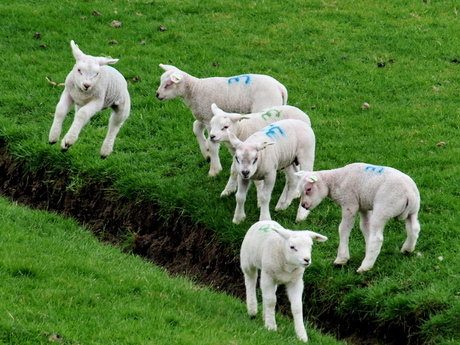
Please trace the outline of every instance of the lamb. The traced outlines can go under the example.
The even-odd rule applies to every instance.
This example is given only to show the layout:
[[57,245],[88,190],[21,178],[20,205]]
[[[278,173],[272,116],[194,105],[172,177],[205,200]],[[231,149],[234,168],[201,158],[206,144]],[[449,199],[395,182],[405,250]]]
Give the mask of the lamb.
[[[233,113],[229,113],[222,110],[214,103],[210,106],[214,116],[211,118],[210,125],[211,129],[209,133],[209,137],[211,141],[217,143],[224,142],[233,157],[235,151],[233,147],[229,142],[227,129],[244,142],[250,135],[271,123],[277,121],[284,119],[296,119],[301,120],[311,126],[311,122],[309,116],[298,108],[292,106],[286,105],[272,107],[256,113],[244,115]],[[230,178],[221,196],[225,196],[230,194],[236,190],[237,180],[237,172],[233,163],[232,165]]]
[[49,143],[53,144],[59,141],[64,120],[71,107],[75,104],[75,115],[73,123],[61,143],[61,149],[64,153],[76,142],[82,129],[97,112],[108,107],[112,108],[106,137],[101,148],[101,158],[105,158],[112,153],[115,139],[121,127],[130,114],[130,98],[127,88],[127,82],[121,73],[106,64],[115,64],[119,59],[92,56],[84,54],[72,40],[70,43],[76,63],[66,78],[64,90],[57,105],[52,126],[49,135]]
[[256,287],[259,269],[261,271],[260,280],[263,302],[263,315],[265,327],[270,330],[277,330],[275,316],[276,292],[278,284],[285,284],[292,311],[297,338],[307,343],[308,339],[303,320],[302,295],[304,286],[303,279],[304,269],[312,264],[311,252],[314,239],[320,242],[327,241],[327,237],[308,230],[298,231],[287,230],[275,221],[260,221],[251,226],[244,238],[241,248],[240,259],[245,281],[247,307],[248,313],[251,317],[255,317],[257,313],[257,306]]
[[[271,124],[253,134],[243,142],[236,137],[233,133],[229,132],[229,138],[231,143],[236,150],[234,157],[235,168],[238,172],[238,189],[236,195],[236,207],[233,222],[239,224],[245,217],[244,206],[248,189],[251,181],[263,181],[263,187],[258,190],[258,200],[260,208],[260,220],[271,220],[269,209],[269,204],[276,177],[277,171],[284,169],[286,176],[286,184],[283,192],[274,210],[286,209],[297,195],[298,178],[295,174],[296,170],[296,164],[303,170],[313,171],[315,147],[315,136],[311,127],[303,121],[295,119],[285,119]],[[308,214],[299,204],[297,215],[297,220],[304,220]]]
[[308,210],[313,210],[326,196],[336,202],[342,209],[342,220],[339,227],[340,243],[337,257],[333,263],[344,266],[350,258],[348,246],[349,236],[355,220],[356,214],[360,213],[360,227],[366,241],[366,255],[357,272],[362,273],[372,268],[380,252],[383,240],[383,231],[388,219],[405,220],[407,238],[401,249],[401,253],[408,253],[414,250],[420,230],[418,215],[420,204],[420,196],[415,182],[407,175],[393,168],[360,163],[353,163],[337,169],[312,172],[298,172],[301,177],[299,184],[301,195],[301,205]]
[[203,155],[210,163],[209,175],[216,176],[222,169],[219,157],[219,143],[214,143],[205,137],[205,130],[210,131],[210,121],[213,115],[210,104],[215,103],[221,108],[229,112],[252,113],[273,106],[286,104],[288,95],[285,87],[275,79],[266,75],[248,74],[230,77],[216,77],[200,79],[192,76],[180,70],[174,66],[159,64],[166,71],[161,77],[161,82],[156,94],[157,98],[162,101],[180,97],[191,110],[196,120],[193,126],[193,130]]

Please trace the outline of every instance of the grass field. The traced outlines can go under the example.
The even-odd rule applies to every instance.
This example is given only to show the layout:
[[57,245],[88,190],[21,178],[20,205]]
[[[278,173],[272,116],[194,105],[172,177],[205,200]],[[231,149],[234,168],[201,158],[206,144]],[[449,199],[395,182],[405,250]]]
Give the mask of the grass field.
[[[57,216],[8,203],[0,198],[0,244],[2,248],[0,256],[0,276],[2,288],[0,294],[0,344],[16,345],[57,343],[68,344],[260,344],[278,344],[282,342],[295,342],[295,334],[292,322],[286,318],[278,318],[280,332],[264,331],[261,319],[251,320],[246,313],[246,307],[240,300],[212,292],[207,288],[184,278],[168,276],[162,269],[155,267],[139,258],[121,253],[118,249],[100,243],[87,231],[78,226],[75,221],[63,219]],[[320,335],[316,330],[309,328],[309,336],[314,343],[328,345],[339,344],[334,339]]]
[[[3,57],[0,61],[0,136],[16,160],[24,161],[30,174],[44,167],[50,172],[71,174],[72,182],[68,187],[78,191],[88,177],[112,182],[118,193],[126,197],[159,201],[167,218],[173,210],[180,210],[192,217],[193,221],[215,231],[217,236],[231,247],[237,248],[245,232],[258,217],[254,189],[247,200],[247,221],[237,226],[231,223],[235,203],[234,196],[222,199],[218,196],[225,185],[231,160],[226,150],[220,150],[224,171],[215,178],[207,177],[209,167],[202,157],[192,133],[193,116],[180,99],[161,102],[154,97],[161,73],[158,63],[172,64],[197,77],[228,76],[246,73],[270,74],[284,84],[289,92],[289,104],[299,107],[310,115],[317,140],[315,169],[328,169],[359,161],[394,167],[410,175],[419,187],[422,200],[420,219],[422,230],[415,255],[403,256],[398,252],[405,238],[402,224],[391,221],[387,226],[382,251],[373,270],[363,275],[354,274],[364,255],[364,242],[357,228],[351,235],[351,262],[341,270],[332,266],[338,243],[337,229],[341,210],[326,200],[301,224],[294,224],[296,207],[271,215],[284,226],[299,229],[306,228],[328,235],[329,241],[314,248],[315,262],[306,275],[310,317],[320,319],[323,314],[333,315],[337,321],[362,320],[371,324],[380,335],[396,328],[411,336],[407,341],[435,344],[454,344],[459,342],[460,296],[458,221],[460,157],[458,141],[460,112],[460,54],[458,44],[460,25],[456,1],[321,1],[311,1],[235,3],[231,1],[111,1],[47,2],[6,0],[0,4],[0,47]],[[44,77],[62,83],[74,63],[69,43],[72,38],[85,53],[121,58],[115,66],[127,79],[132,100],[132,113],[117,138],[114,153],[105,160],[99,160],[99,150],[107,129],[107,111],[95,116],[82,132],[79,141],[65,154],[47,143],[53,113],[63,87],[51,86]],[[281,176],[273,194],[275,200],[281,192],[283,180]],[[123,25],[117,29],[109,25],[115,19]],[[370,103],[370,109],[360,109],[364,102]],[[70,117],[63,130],[70,126]]]

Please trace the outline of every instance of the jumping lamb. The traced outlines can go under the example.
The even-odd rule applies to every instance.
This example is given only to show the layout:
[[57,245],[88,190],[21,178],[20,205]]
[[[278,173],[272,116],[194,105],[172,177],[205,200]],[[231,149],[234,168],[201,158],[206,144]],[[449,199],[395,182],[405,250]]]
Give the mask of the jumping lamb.
[[[233,222],[239,224],[245,217],[244,206],[248,189],[251,181],[263,181],[263,187],[258,189],[258,201],[260,208],[260,220],[271,220],[269,206],[271,195],[276,179],[277,171],[284,169],[286,176],[286,182],[284,190],[274,210],[286,209],[297,195],[298,176],[296,176],[296,165],[302,170],[313,171],[315,148],[315,136],[311,127],[303,121],[295,119],[285,119],[271,124],[248,137],[244,142],[238,139],[233,133],[229,132],[229,138],[231,143],[236,150],[234,157],[235,168],[238,172],[238,187],[236,195],[236,207]],[[299,204],[297,215],[297,220],[302,220],[306,218],[309,211],[305,211]]]
[[77,140],[82,129],[97,112],[108,107],[112,108],[106,137],[101,148],[101,157],[105,158],[113,152],[114,141],[121,127],[130,114],[130,98],[127,88],[127,82],[121,73],[106,64],[115,64],[119,59],[92,56],[84,54],[72,40],[70,43],[76,63],[66,79],[64,90],[56,107],[54,119],[49,136],[49,143],[53,144],[59,141],[64,120],[71,107],[75,104],[75,115],[73,123],[61,143],[61,151],[67,151]]
[[263,302],[263,315],[265,327],[270,330],[277,330],[275,317],[276,295],[277,285],[285,284],[292,311],[297,338],[307,343],[308,339],[303,319],[302,295],[304,286],[303,279],[304,269],[312,264],[311,253],[313,240],[321,242],[327,241],[327,237],[308,230],[298,231],[287,230],[275,221],[260,221],[251,226],[244,238],[241,248],[240,259],[245,281],[247,307],[248,313],[251,317],[255,317],[257,313],[257,305],[256,288],[259,269],[261,271],[260,280]]
[[350,258],[348,246],[349,236],[358,212],[360,213],[360,227],[366,241],[366,255],[357,272],[362,273],[372,268],[380,252],[383,240],[383,231],[388,219],[405,220],[407,238],[401,249],[401,253],[408,253],[414,250],[420,230],[418,215],[420,204],[420,196],[415,182],[407,175],[393,168],[362,163],[353,163],[337,169],[312,172],[298,172],[301,177],[299,184],[301,195],[301,205],[308,210],[313,210],[326,196],[336,202],[342,209],[342,220],[339,227],[340,242],[337,257],[333,263],[344,266]]
[[210,121],[212,117],[211,104],[215,103],[221,108],[229,112],[252,113],[273,106],[286,104],[288,95],[285,87],[275,79],[266,75],[248,74],[230,77],[216,77],[199,79],[178,69],[174,66],[159,64],[166,71],[161,77],[161,82],[156,94],[157,98],[162,101],[180,97],[191,110],[196,120],[193,126],[193,130],[203,155],[211,163],[209,175],[216,176],[222,169],[219,157],[219,143],[214,143],[205,137],[205,130],[210,131]]
[[[225,143],[232,156],[235,154],[235,150],[229,142],[227,131],[231,132],[242,141],[246,140],[249,136],[271,123],[284,119],[296,119],[301,120],[311,126],[311,122],[309,116],[304,112],[298,108],[287,105],[272,107],[256,113],[243,115],[236,113],[229,113],[222,110],[214,103],[210,106],[213,114],[210,124],[211,129],[209,135],[212,142],[218,143],[222,142]],[[232,165],[230,177],[226,186],[220,196],[225,196],[231,194],[236,190],[237,182],[237,172],[233,163]]]

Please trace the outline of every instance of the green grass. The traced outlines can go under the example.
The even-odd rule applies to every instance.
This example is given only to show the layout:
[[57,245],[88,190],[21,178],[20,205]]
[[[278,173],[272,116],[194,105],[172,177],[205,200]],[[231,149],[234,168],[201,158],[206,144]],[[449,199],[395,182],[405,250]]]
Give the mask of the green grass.
[[[55,336],[64,344],[271,344],[297,343],[292,321],[286,318],[278,318],[279,332],[264,330],[261,318],[251,320],[247,314],[245,305],[239,300],[226,295],[213,293],[209,289],[184,278],[170,277],[162,270],[134,256],[123,254],[116,248],[99,243],[90,232],[78,226],[75,221],[62,219],[58,216],[11,204],[0,198],[0,247],[0,277],[2,288],[0,292],[0,344],[48,344]],[[309,334],[312,341],[317,344],[332,345],[339,344],[330,337],[323,336],[307,324]]]
[[[354,273],[364,256],[364,242],[357,228],[351,235],[351,263],[340,270],[332,266],[338,243],[337,229],[341,212],[330,202],[324,201],[303,224],[294,224],[296,206],[271,216],[283,225],[294,229],[308,228],[326,235],[331,240],[315,248],[315,263],[306,273],[307,291],[313,295],[311,313],[319,317],[327,311],[344,320],[352,318],[369,320],[384,329],[394,325],[409,328],[428,344],[448,344],[460,342],[458,326],[460,282],[458,257],[460,242],[457,238],[460,152],[458,143],[460,116],[460,70],[458,44],[459,21],[457,1],[363,1],[311,1],[234,3],[228,0],[198,1],[117,1],[43,2],[21,0],[0,3],[0,47],[2,54],[0,61],[0,137],[6,141],[11,152],[32,173],[42,167],[55,172],[71,172],[75,190],[88,178],[110,180],[123,196],[159,201],[167,218],[172,209],[181,209],[196,222],[216,231],[218,238],[237,249],[246,229],[259,218],[252,189],[246,207],[247,221],[238,226],[231,224],[235,202],[233,196],[222,200],[219,196],[225,185],[231,160],[225,149],[220,153],[225,171],[215,178],[207,177],[209,166],[202,158],[192,132],[193,116],[180,100],[161,102],[154,98],[161,73],[158,63],[171,63],[197,77],[227,76],[250,72],[269,74],[283,83],[289,91],[289,103],[304,110],[310,115],[317,138],[316,169],[328,169],[359,161],[395,167],[410,175],[419,186],[422,199],[420,218],[422,232],[414,255],[402,256],[398,251],[405,238],[402,224],[390,221],[386,228],[383,248],[373,271],[361,276]],[[46,143],[53,113],[62,89],[46,83],[45,76],[62,83],[73,64],[69,42],[72,38],[85,53],[121,58],[116,67],[127,78],[133,106],[131,115],[118,135],[113,154],[106,160],[99,160],[99,150],[106,132],[107,111],[97,115],[82,131],[79,141],[65,154]],[[280,177],[272,198],[280,196],[283,183]],[[122,28],[109,27],[112,20],[122,21]],[[364,101],[371,105],[371,109],[361,110]],[[92,16],[93,9],[102,12],[103,16]],[[166,26],[166,31],[158,31],[159,24]],[[33,37],[36,31],[41,34],[40,40]],[[63,130],[70,126],[70,117]]]

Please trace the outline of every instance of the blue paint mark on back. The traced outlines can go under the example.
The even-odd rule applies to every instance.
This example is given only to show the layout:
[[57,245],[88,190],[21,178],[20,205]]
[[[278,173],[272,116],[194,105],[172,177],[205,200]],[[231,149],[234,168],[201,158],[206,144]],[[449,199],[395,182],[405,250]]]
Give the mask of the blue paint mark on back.
[[284,137],[286,136],[282,128],[274,124],[271,124],[267,126],[260,130],[260,132],[262,132],[270,138],[270,139],[275,140],[280,136]]
[[229,85],[233,83],[238,83],[244,79],[245,79],[244,82],[245,84],[249,84],[251,79],[252,78],[248,75],[242,75],[238,76],[232,77],[228,79],[228,83]]
[[379,175],[381,175],[385,169],[385,167],[379,166],[368,166],[364,169],[367,171],[375,173]]

